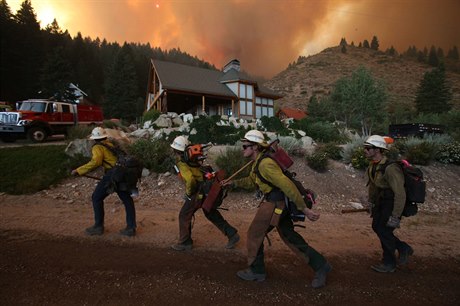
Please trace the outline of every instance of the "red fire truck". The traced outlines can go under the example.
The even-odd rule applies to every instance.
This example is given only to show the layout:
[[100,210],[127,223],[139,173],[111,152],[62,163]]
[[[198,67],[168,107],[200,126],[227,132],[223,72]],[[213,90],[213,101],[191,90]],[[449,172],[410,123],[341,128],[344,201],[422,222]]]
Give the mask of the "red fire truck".
[[103,116],[101,107],[93,105],[85,105],[47,100],[37,99],[30,99],[17,103],[20,105],[17,111],[13,112],[0,112],[0,139],[5,142],[13,142],[17,139],[28,138],[34,142],[42,142],[49,136],[59,134],[67,134],[67,128],[77,125],[101,125],[103,120]]

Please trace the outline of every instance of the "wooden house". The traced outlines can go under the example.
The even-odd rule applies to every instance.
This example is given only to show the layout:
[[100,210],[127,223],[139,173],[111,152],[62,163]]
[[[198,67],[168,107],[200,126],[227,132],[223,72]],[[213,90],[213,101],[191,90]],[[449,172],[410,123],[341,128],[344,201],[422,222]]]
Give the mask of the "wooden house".
[[240,72],[240,63],[236,58],[223,67],[223,71],[212,70],[152,59],[150,64],[145,111],[155,109],[163,113],[169,112],[184,113],[190,113],[194,115],[199,115],[205,113],[209,115],[225,115],[247,119],[255,119],[263,116],[274,117],[274,101],[282,97],[273,91],[262,86]]

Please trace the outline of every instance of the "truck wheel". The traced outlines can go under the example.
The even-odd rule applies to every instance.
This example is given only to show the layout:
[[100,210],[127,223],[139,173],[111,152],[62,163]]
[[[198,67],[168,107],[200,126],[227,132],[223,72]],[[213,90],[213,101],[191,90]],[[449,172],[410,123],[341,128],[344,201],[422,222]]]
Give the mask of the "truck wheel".
[[47,138],[47,134],[46,132],[43,128],[39,127],[32,127],[28,132],[28,138],[32,141],[37,143],[42,142]]

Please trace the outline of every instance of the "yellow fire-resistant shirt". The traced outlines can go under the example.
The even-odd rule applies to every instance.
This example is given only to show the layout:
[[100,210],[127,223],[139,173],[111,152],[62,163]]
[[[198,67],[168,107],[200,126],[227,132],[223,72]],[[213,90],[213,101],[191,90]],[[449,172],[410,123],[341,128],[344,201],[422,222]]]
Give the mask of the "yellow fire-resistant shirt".
[[[306,205],[300,193],[294,183],[285,175],[283,173],[281,169],[273,159],[267,157],[261,160],[258,169],[261,176],[266,180],[278,188],[291,200],[295,203],[297,209],[302,210],[306,207]],[[251,171],[248,177],[242,178],[234,181],[235,187],[238,187],[251,190],[256,188],[258,186],[261,191],[266,194],[272,191],[273,187],[263,182],[257,175],[254,170],[259,160],[264,155],[260,152],[252,166]]]
[[[399,165],[394,162],[386,167],[385,172],[381,171],[382,167],[387,161],[387,157],[384,157],[381,161],[376,164],[371,163],[367,170],[369,181],[368,189],[369,193],[369,201],[375,205],[378,205],[379,194],[382,189],[391,189],[394,194],[394,207],[391,215],[395,217],[400,217],[404,209],[406,197],[404,186],[404,175]],[[372,176],[373,168],[375,166],[375,177]]]
[[198,164],[196,167],[190,165],[183,161],[179,159],[176,163],[179,170],[181,176],[185,184],[186,190],[186,194],[189,196],[193,195],[197,190],[199,183],[203,181],[203,174]]
[[[104,171],[110,169],[116,164],[117,158],[111,151],[102,145],[98,145],[97,142],[92,148],[92,157],[90,161],[76,169],[79,175],[83,175],[94,170],[102,165],[104,167]],[[109,146],[113,147],[113,144],[107,140],[103,140],[102,143]]]

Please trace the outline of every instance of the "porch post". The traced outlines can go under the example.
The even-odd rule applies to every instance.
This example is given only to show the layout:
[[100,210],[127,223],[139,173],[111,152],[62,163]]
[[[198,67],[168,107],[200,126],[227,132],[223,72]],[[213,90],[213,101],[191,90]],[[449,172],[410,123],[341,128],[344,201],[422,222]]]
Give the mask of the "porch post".
[[205,113],[205,97],[203,94],[202,99],[202,113]]

